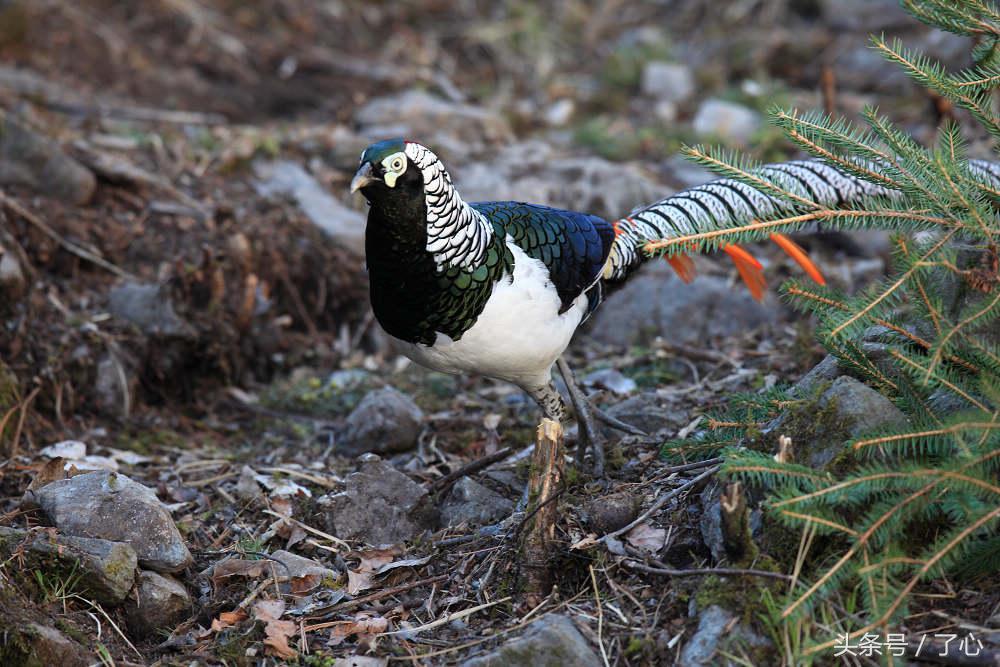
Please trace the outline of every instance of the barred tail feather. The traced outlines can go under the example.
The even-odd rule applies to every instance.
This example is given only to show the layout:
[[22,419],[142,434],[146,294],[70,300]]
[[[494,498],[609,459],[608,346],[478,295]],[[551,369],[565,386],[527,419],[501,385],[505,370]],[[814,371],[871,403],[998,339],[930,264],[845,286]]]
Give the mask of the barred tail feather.
[[[720,179],[676,194],[634,212],[630,216],[615,223],[617,236],[603,276],[610,281],[623,280],[645,260],[640,245],[649,240],[677,237],[727,227],[742,221],[772,219],[790,210],[790,204],[734,179]],[[866,197],[891,194],[891,191],[840,171],[820,161],[802,160],[762,166],[756,173],[779,184],[788,191],[826,206],[839,207],[859,201]],[[764,281],[760,264],[745,251],[731,246],[725,249],[736,264],[738,270],[756,298],[763,293]],[[776,233],[771,238],[786,252],[817,282],[824,283],[822,275],[803,249],[785,236]],[[981,172],[992,176],[993,172],[983,165]]]

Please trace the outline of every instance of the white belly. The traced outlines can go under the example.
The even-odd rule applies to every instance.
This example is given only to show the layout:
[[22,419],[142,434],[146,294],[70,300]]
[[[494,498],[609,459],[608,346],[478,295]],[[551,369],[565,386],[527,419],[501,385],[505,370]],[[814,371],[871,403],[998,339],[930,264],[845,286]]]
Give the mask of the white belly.
[[582,294],[565,313],[559,314],[561,302],[544,264],[539,260],[531,258],[519,247],[508,239],[507,243],[514,256],[513,283],[506,277],[496,283],[492,294],[475,324],[457,341],[439,332],[433,346],[400,342],[404,353],[418,363],[441,372],[479,374],[504,380],[526,387],[537,387],[548,383],[552,365],[566,348],[587,310],[587,296]]

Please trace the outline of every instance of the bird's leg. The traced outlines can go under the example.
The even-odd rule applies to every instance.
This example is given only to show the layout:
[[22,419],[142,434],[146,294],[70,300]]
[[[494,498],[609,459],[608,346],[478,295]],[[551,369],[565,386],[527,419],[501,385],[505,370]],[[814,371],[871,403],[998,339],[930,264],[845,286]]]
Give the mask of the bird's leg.
[[577,465],[582,465],[585,452],[588,447],[591,451],[593,456],[593,473],[595,477],[600,478],[604,477],[604,438],[597,429],[594,419],[594,412],[589,402],[577,385],[572,371],[561,356],[556,363],[565,382],[575,411],[579,428],[579,440],[576,456]]

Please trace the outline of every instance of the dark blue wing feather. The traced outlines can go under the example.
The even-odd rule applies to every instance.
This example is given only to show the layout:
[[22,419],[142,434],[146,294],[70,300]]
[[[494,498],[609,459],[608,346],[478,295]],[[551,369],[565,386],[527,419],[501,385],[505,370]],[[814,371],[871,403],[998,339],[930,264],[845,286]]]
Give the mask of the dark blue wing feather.
[[[519,202],[479,202],[470,205],[482,213],[495,225],[501,226],[527,255],[543,262],[549,270],[550,278],[561,300],[561,312],[566,311],[582,293],[595,285],[605,264],[615,237],[611,224],[597,216]],[[591,298],[591,310],[600,302],[600,289],[593,292],[595,298]]]

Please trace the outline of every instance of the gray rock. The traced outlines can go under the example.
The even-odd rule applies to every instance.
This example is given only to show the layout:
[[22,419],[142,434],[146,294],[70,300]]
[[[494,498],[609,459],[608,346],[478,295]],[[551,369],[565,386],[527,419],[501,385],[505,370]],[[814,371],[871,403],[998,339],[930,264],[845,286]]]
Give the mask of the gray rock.
[[192,327],[177,315],[170,297],[166,290],[155,284],[126,284],[112,289],[109,293],[109,310],[112,315],[132,323],[144,333],[151,336],[180,337],[186,338],[193,336]]
[[465,523],[482,525],[490,524],[511,514],[514,508],[514,502],[468,477],[464,477],[456,482],[452,487],[440,510],[442,527],[450,527]]
[[27,279],[20,262],[15,254],[0,244],[0,301],[0,312],[10,304],[16,303],[25,292],[27,285]]
[[702,611],[699,618],[698,628],[695,633],[683,648],[678,663],[679,667],[732,667],[739,664],[728,658],[724,654],[740,655],[740,648],[758,648],[770,646],[768,640],[739,623],[733,623],[737,615],[721,607],[714,605]]
[[583,507],[583,515],[588,527],[599,535],[603,535],[617,530],[627,525],[635,519],[639,510],[639,497],[624,491],[610,495],[595,498],[587,502]]
[[552,103],[544,112],[544,119],[547,124],[554,127],[560,127],[568,124],[574,114],[576,105],[572,99],[566,98],[562,98]]
[[123,475],[111,472],[97,471],[53,482],[33,492],[35,500],[53,525],[66,535],[97,538],[127,543],[134,549],[140,565],[145,568],[163,572],[176,572],[192,564],[192,557],[169,513],[151,489]]
[[364,256],[364,241],[365,215],[350,208],[328,193],[324,187],[298,163],[287,161],[266,162],[258,161],[253,164],[257,181],[255,185],[257,192],[263,196],[272,197],[280,195],[291,197],[310,220],[338,244],[360,256]]
[[419,435],[424,414],[411,398],[389,386],[368,392],[347,418],[342,432],[338,440],[338,454],[352,456],[367,452],[382,453],[394,453],[408,450],[415,446]]
[[[85,667],[95,663],[95,657],[87,649],[77,642],[67,637],[61,632],[55,628],[37,623],[31,623],[26,626],[21,638],[26,641],[17,643],[22,645],[26,644],[27,656],[18,656],[25,661],[17,664],[54,666],[63,667]],[[12,660],[18,660],[5,651],[4,656]],[[5,636],[5,643],[13,638]],[[15,647],[14,653],[18,652]]]
[[530,624],[521,635],[507,642],[488,654],[471,658],[461,663],[461,667],[565,667],[571,665],[575,667],[599,667],[603,664],[600,658],[574,624],[570,618],[562,615],[550,614]]
[[492,155],[488,161],[473,162],[453,171],[452,175],[465,201],[518,200],[589,212],[614,221],[640,205],[655,201],[663,196],[663,188],[633,167],[595,157],[562,157],[548,144],[537,141],[527,141],[509,145]]
[[701,136],[717,138],[735,146],[747,146],[753,136],[762,126],[762,120],[758,113],[741,105],[718,99],[710,99],[702,103],[695,115],[693,122],[693,130]]
[[130,365],[118,355],[107,353],[97,362],[93,398],[97,406],[104,414],[117,417],[127,418],[130,414],[131,408],[134,403],[134,392],[139,380]]
[[421,90],[408,90],[403,92],[374,99],[361,107],[354,113],[354,120],[363,135],[374,138],[382,139],[395,136],[411,137],[429,147],[443,159],[473,154],[492,144],[510,141],[514,135],[506,120],[497,112],[473,105],[448,101]]
[[731,285],[724,279],[714,276],[700,276],[687,286],[673,272],[665,262],[657,261],[648,264],[620,290],[605,302],[592,318],[587,331],[600,342],[624,346],[651,342],[656,336],[664,336],[674,343],[703,345],[720,338],[743,334],[756,328],[781,322],[786,311],[774,295],[770,295],[761,303],[754,301],[747,290],[740,285]]
[[[827,466],[843,449],[845,440],[873,432],[882,428],[904,426],[907,422],[906,416],[887,398],[853,377],[843,375],[835,378],[832,382],[815,401],[810,401],[803,409],[809,412],[803,414],[792,410],[777,417],[765,427],[764,433],[782,435],[791,423],[809,425],[815,416],[832,408],[835,412],[832,420],[837,428],[831,429],[828,423],[819,424],[815,433],[807,432],[805,442],[802,433],[787,433],[792,437],[796,460],[818,469]],[[818,371],[814,381],[818,391],[821,381]],[[823,373],[830,373],[830,364],[826,363]]]
[[695,81],[692,71],[687,65],[661,61],[650,61],[644,66],[641,77],[641,90],[644,95],[663,101],[674,103],[683,103],[691,97],[695,90]]
[[192,607],[192,600],[186,588],[174,578],[149,571],[141,571],[136,586],[136,595],[130,598],[126,610],[126,617],[130,630],[140,636],[147,637],[160,632],[170,631],[180,623],[190,614]]
[[64,153],[57,144],[27,128],[5,112],[0,109],[0,186],[18,185],[28,187],[44,195],[75,204],[85,204],[91,199],[96,188],[96,178],[91,171]]
[[99,539],[58,535],[50,529],[29,531],[0,527],[0,553],[7,557],[16,552],[24,553],[29,566],[55,576],[76,576],[81,590],[103,604],[114,606],[118,604],[127,596],[133,585],[137,566],[137,556],[132,547],[125,543]]
[[433,512],[423,504],[427,493],[421,486],[373,454],[361,456],[361,469],[347,477],[345,491],[320,498],[317,503],[324,512],[323,519],[328,531],[342,539],[357,539],[372,545],[394,544],[410,539],[433,524]]

